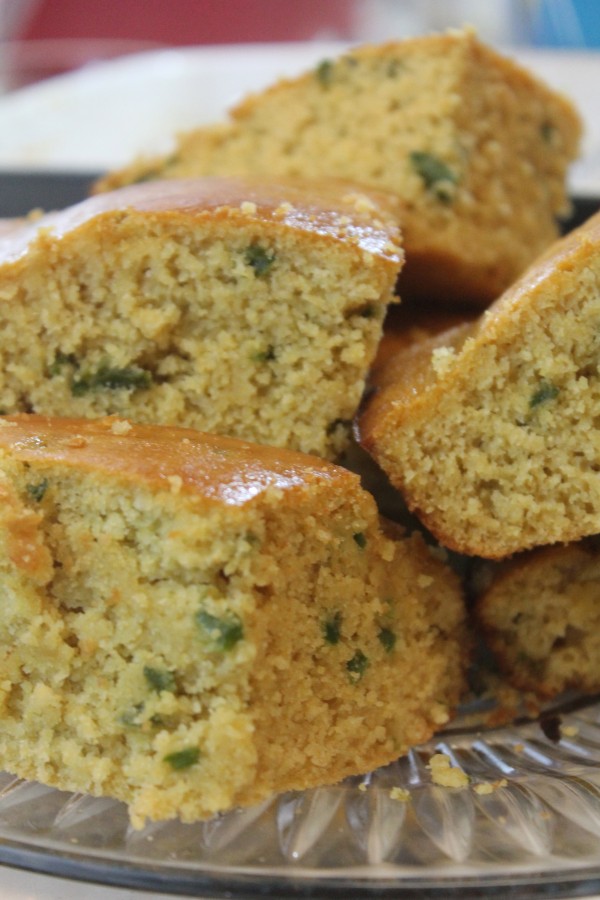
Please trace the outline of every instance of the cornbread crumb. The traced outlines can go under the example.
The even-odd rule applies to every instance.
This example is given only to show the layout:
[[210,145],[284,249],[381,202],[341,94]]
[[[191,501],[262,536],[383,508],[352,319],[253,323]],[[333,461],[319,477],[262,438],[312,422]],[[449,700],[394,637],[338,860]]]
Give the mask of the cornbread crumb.
[[280,216],[288,216],[295,210],[291,203],[287,202],[283,202],[278,205],[274,212],[275,215]]
[[405,803],[410,801],[411,797],[410,792],[406,789],[399,787],[395,786],[391,788],[389,793],[390,799]]
[[121,435],[125,434],[130,431],[132,427],[131,423],[127,420],[121,419],[115,419],[111,424],[111,429],[112,433],[117,435]]
[[165,479],[169,482],[171,493],[177,494],[180,492],[183,485],[183,479],[178,475],[168,475]]
[[506,779],[499,779],[498,781],[479,783],[473,786],[473,790],[478,794],[483,795],[488,795],[503,787],[507,786],[508,783]]
[[[438,725],[432,707],[455,708],[464,682],[464,610],[459,582],[448,567],[432,559],[420,537],[399,537],[391,524],[383,531],[374,501],[351,472],[314,457],[188,430],[136,425],[116,435],[109,420],[55,419],[32,414],[12,417],[13,427],[0,429],[0,498],[4,512],[0,522],[0,583],[2,590],[0,657],[0,768],[61,789],[114,797],[128,803],[133,827],[141,827],[147,819],[193,821],[233,807],[253,804],[281,790],[300,790],[367,772],[431,737]],[[421,574],[432,577],[429,589],[415,588]],[[69,448],[73,436],[86,438],[82,447]]]
[[572,725],[561,725],[561,734],[567,737],[576,737],[579,733],[579,727]]
[[82,448],[86,446],[86,439],[81,435],[74,435],[66,441],[66,446],[72,449]]
[[377,210],[371,199],[363,194],[352,193],[354,194],[348,194],[344,196],[344,201],[353,206],[356,212],[373,212]]
[[430,545],[429,548],[430,555],[434,558],[442,562],[447,562],[449,555],[447,548],[440,545]]
[[437,785],[445,787],[463,787],[469,784],[469,778],[467,774],[458,767],[452,766],[450,758],[446,754],[438,753],[432,756],[429,760],[428,767],[431,772],[432,782]]
[[444,346],[442,347],[438,347],[433,350],[431,361],[432,368],[438,378],[446,375],[456,358],[456,352],[454,348]]
[[[445,704],[437,703],[432,705],[430,713],[433,721],[440,726],[447,724],[450,719],[450,712]],[[430,582],[431,585],[433,582]]]

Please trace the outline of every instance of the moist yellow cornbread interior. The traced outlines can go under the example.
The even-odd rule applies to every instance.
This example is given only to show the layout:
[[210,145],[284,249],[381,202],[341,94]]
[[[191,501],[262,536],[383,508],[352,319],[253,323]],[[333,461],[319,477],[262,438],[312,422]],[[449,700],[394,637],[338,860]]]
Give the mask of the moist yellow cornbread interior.
[[385,235],[382,223],[369,246],[371,217],[354,220],[339,213],[340,226],[311,225],[288,203],[268,219],[254,203],[214,209],[114,210],[101,212],[63,234],[43,227],[19,257],[5,259],[0,266],[0,410],[4,413],[28,411],[87,417],[122,414],[135,421],[179,424],[268,444],[291,447],[333,459],[347,443],[350,421],[360,400],[368,367],[375,353],[387,304],[391,302],[402,251],[390,241],[384,254]]
[[596,540],[533,551],[516,558],[499,572],[489,588],[478,601],[476,609],[477,620],[508,679],[518,687],[536,692],[543,697],[553,697],[569,689],[592,692],[600,688],[600,557]]

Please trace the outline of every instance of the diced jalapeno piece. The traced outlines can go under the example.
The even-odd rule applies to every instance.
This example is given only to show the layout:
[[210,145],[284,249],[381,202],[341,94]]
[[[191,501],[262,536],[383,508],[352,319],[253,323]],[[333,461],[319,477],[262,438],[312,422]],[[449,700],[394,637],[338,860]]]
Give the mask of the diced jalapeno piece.
[[270,271],[275,261],[275,254],[271,253],[261,246],[257,244],[252,244],[246,249],[245,256],[246,263],[254,270],[255,277],[263,277]]
[[61,351],[58,351],[55,356],[53,363],[49,366],[49,373],[52,378],[60,374],[65,367],[78,368],[79,363],[75,355],[71,353],[67,354]]
[[139,726],[141,723],[141,718],[144,708],[144,703],[140,702],[128,708],[120,715],[119,719],[120,723],[129,727],[134,726]]
[[94,372],[83,374],[74,378],[71,385],[72,396],[82,396],[88,393],[105,389],[110,390],[126,390],[130,391],[149,388],[152,382],[152,377],[150,372],[135,366],[121,368],[104,365]]
[[195,618],[197,623],[202,630],[211,640],[217,649],[224,651],[231,650],[244,636],[243,624],[239,617],[234,614],[230,614],[225,617],[218,617],[204,610],[200,610],[196,614]]
[[333,61],[329,59],[323,59],[317,66],[315,72],[318,82],[324,87],[329,87],[333,81],[334,67]]
[[156,692],[167,691],[173,693],[177,690],[176,680],[174,674],[166,669],[162,669],[149,666],[144,666],[143,673],[146,680],[150,688]]
[[544,142],[550,144],[553,142],[554,136],[556,133],[556,129],[554,125],[550,122],[546,120],[541,124],[540,129],[540,133]]
[[351,681],[358,682],[363,676],[369,665],[369,660],[361,650],[357,650],[354,655],[346,664],[346,668],[350,676]]
[[164,756],[163,760],[170,765],[173,770],[179,771],[190,767],[196,764],[200,758],[200,750],[196,747],[190,747],[175,751]]
[[47,490],[49,482],[47,478],[43,478],[42,480],[36,483],[30,483],[26,485],[26,489],[27,493],[34,501],[39,502],[42,500]]
[[255,362],[265,362],[274,361],[276,358],[275,348],[271,345],[268,345],[264,351],[260,351],[252,355],[252,360]]
[[333,645],[337,644],[340,640],[341,634],[342,615],[340,611],[336,611],[333,615],[326,619],[323,625],[323,635],[326,642]]
[[556,398],[560,392],[558,387],[550,382],[544,380],[532,395],[529,402],[529,407],[533,409],[547,402]]
[[415,151],[410,154],[410,160],[414,169],[423,181],[427,189],[432,191],[439,199],[449,200],[451,196],[451,187],[458,182],[457,176],[449,166],[437,157],[429,153],[421,151]]
[[395,633],[386,627],[381,627],[378,633],[378,639],[388,654],[393,651],[397,639]]

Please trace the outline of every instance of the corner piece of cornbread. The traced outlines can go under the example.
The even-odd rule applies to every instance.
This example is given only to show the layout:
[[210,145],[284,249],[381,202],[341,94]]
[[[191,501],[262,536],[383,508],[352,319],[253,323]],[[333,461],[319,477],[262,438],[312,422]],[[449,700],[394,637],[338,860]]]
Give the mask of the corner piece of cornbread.
[[251,173],[272,176],[344,178],[398,195],[407,261],[400,280],[400,296],[486,305],[500,294],[558,234],[555,219],[567,211],[566,170],[578,152],[582,124],[572,103],[523,68],[479,41],[471,29],[352,49],[337,59],[328,59],[299,78],[283,80],[241,102],[222,125],[201,128],[180,137],[172,153],[159,160],[142,160],[101,180],[98,191],[140,179]]
[[184,429],[133,425],[123,419],[73,420],[30,415],[0,418],[0,586],[0,768],[59,788],[115,797],[129,804],[133,823],[177,817],[188,822],[283,791],[331,783],[391,761],[447,723],[461,692],[466,651],[461,591],[453,573],[416,537],[391,537],[382,530],[374,502],[354,474],[317,458]]
[[116,413],[138,421],[187,426],[334,458],[347,444],[350,421],[358,404],[403,259],[399,232],[384,199],[344,185],[266,183],[259,179],[211,178],[138,185],[87,200],[60,213],[50,214],[0,236],[0,411],[93,417]]
[[573,541],[600,531],[600,212],[549,250],[474,324],[467,324],[398,352],[377,371],[371,394],[357,423],[361,441],[404,495],[409,506],[444,545],[463,553],[497,559],[538,545]]
[[580,542],[535,550],[518,556],[500,566],[475,604],[475,617],[486,640],[508,680],[518,688],[532,691],[545,698],[551,698],[569,689],[590,693],[600,691],[600,545],[596,537]]

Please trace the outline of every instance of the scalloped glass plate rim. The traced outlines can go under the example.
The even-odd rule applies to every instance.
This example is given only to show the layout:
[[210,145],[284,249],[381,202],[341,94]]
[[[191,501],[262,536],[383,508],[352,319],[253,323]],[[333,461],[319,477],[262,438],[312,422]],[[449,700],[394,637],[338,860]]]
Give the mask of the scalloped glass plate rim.
[[[115,833],[96,823],[92,839],[117,836],[125,817],[125,805],[111,800],[75,795],[46,788],[4,774],[0,790],[0,862],[31,871],[99,884],[201,897],[337,897],[352,898],[378,896],[432,898],[507,895],[503,891],[510,887],[510,897],[562,897],[600,892],[600,857],[567,860],[564,856],[526,854],[525,861],[512,861],[508,867],[497,861],[484,865],[447,859],[426,869],[422,860],[410,865],[381,861],[329,869],[283,861],[279,864],[221,864],[214,860],[161,858],[159,845],[153,862],[153,828],[167,832],[176,827],[169,840],[178,839],[177,829],[200,829],[222,824],[237,811],[207,823],[154,823],[148,832],[130,832],[140,837],[140,850],[85,846],[68,837],[69,829],[87,839],[76,820],[59,839],[35,830],[39,796],[53,798],[53,823],[67,810],[85,806],[81,820],[117,813]],[[411,789],[411,802],[416,806],[420,792],[443,799],[440,809],[450,809],[464,788],[454,789],[427,783],[429,777],[405,777],[421,765],[421,775],[426,771],[426,761],[434,752],[445,752],[460,760],[461,749],[466,752],[466,771],[477,744],[489,755],[483,782],[511,768],[502,758],[503,751],[514,754],[518,746],[524,751],[524,769],[509,781],[508,788],[530,794],[530,783],[544,771],[540,763],[547,756],[560,785],[582,784],[597,808],[598,827],[593,829],[596,840],[600,829],[600,697],[581,698],[574,695],[561,705],[551,707],[538,718],[495,728],[471,729],[459,725],[409,753],[407,757],[375,773],[368,791],[360,791],[361,778],[349,779],[343,784],[275,798],[252,811],[238,811],[251,816],[250,827],[264,815],[277,822],[277,833],[281,840],[281,807],[291,803],[293,818],[307,796],[322,794],[334,810],[369,800],[380,811],[380,800],[390,797],[390,770]],[[3,823],[5,799],[14,788],[31,793],[23,821],[32,834]],[[552,719],[562,723],[561,737],[549,734],[542,721]],[[525,802],[516,816],[524,820],[532,814]],[[500,802],[494,791],[478,801]],[[408,805],[387,799],[397,809]],[[581,772],[592,778],[592,784],[579,777]],[[328,816],[319,834],[328,832]],[[317,814],[309,800],[308,815]],[[57,800],[61,808],[54,813]]]
[[521,871],[487,874],[480,870],[451,872],[443,879],[415,873],[399,874],[392,865],[375,877],[366,866],[347,871],[343,875],[283,866],[268,873],[258,873],[251,867],[224,867],[203,868],[180,862],[155,866],[145,863],[143,870],[132,860],[89,850],[84,853],[65,851],[57,841],[42,842],[34,849],[27,844],[5,838],[0,831],[0,863],[38,873],[106,886],[155,891],[201,898],[255,898],[270,897],[343,898],[349,900],[370,896],[408,898],[476,897],[507,896],[502,892],[509,888],[511,898],[568,897],[576,890],[578,896],[600,893],[600,858],[597,864],[565,869],[563,860],[550,867],[539,863],[523,866]]

